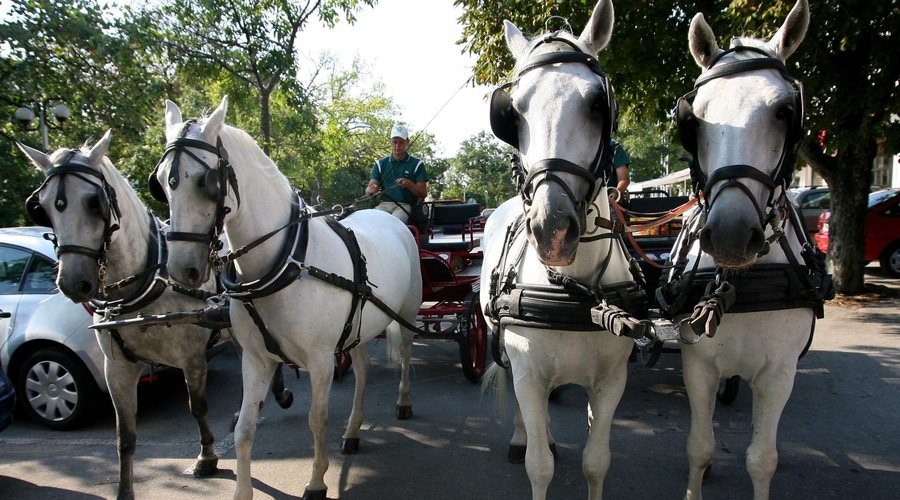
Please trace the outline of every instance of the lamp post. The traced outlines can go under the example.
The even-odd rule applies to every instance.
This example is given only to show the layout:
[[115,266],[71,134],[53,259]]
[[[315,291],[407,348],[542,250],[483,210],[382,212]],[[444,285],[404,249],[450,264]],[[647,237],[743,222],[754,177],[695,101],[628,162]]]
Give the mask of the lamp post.
[[[41,137],[44,151],[49,151],[49,143],[48,130],[51,128],[61,129],[70,116],[70,110],[65,104],[61,103],[59,98],[55,98],[41,101],[35,99],[20,107],[15,111],[15,116],[19,123],[25,131],[32,131],[37,129],[30,127],[36,116],[39,121],[38,127]],[[49,111],[54,116],[59,125],[54,126],[48,123],[47,111]]]

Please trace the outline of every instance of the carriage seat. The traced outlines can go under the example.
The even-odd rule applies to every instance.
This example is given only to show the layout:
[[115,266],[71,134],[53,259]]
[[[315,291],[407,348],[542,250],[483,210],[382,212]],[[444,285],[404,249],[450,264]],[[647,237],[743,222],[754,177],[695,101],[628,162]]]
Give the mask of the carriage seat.
[[445,239],[436,241],[432,239],[422,239],[420,246],[423,249],[436,252],[446,252],[469,251],[470,242],[466,240],[466,235],[471,232],[472,219],[481,215],[480,204],[435,204],[431,211],[431,226],[460,226],[460,240]]

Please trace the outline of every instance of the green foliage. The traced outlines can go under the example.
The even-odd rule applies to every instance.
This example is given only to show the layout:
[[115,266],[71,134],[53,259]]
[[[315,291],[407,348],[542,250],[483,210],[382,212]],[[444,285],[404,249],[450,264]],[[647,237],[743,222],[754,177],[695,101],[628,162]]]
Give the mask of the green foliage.
[[448,168],[437,178],[440,185],[433,190],[435,199],[459,199],[466,200],[473,198],[484,207],[495,207],[516,193],[510,177],[510,167],[508,159],[509,147],[501,144],[488,133],[482,132],[466,140],[461,144],[459,153],[449,161]]
[[[71,115],[63,130],[49,130],[49,149],[61,147],[74,148],[97,139],[108,129],[114,129],[111,157],[115,157],[125,144],[140,140],[146,126],[154,118],[153,112],[161,96],[167,94],[170,87],[160,75],[165,73],[151,53],[132,39],[140,28],[130,17],[120,15],[94,0],[12,0],[6,17],[0,27],[0,38],[3,42],[0,52],[0,103],[6,116],[12,116],[17,107],[24,104],[34,106],[34,99],[50,106],[62,101],[71,109]],[[22,202],[41,180],[21,153],[5,140],[3,149],[10,152],[3,158],[5,178],[0,200],[0,225],[8,226],[26,223]],[[7,122],[0,129],[1,139],[17,140],[42,150],[38,132],[25,132],[16,124]],[[47,122],[52,126],[57,125],[52,117]]]
[[631,182],[645,181],[658,178],[686,167],[685,163],[678,160],[685,154],[679,144],[671,142],[666,134],[660,134],[660,127],[648,122],[633,123],[628,129],[620,129],[614,138],[623,145],[631,160],[629,171]]

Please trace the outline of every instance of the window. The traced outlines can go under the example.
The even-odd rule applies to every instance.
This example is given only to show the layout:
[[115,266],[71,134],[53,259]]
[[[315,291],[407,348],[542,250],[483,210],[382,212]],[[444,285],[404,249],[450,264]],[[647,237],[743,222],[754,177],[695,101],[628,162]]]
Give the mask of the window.
[[31,252],[17,248],[5,246],[0,246],[0,294],[15,294],[19,293],[19,287],[27,265],[31,256]]
[[23,286],[23,293],[45,293],[43,294],[55,293],[57,289],[55,282],[57,275],[56,265],[51,261],[39,255],[35,255],[32,261],[31,267],[25,278]]

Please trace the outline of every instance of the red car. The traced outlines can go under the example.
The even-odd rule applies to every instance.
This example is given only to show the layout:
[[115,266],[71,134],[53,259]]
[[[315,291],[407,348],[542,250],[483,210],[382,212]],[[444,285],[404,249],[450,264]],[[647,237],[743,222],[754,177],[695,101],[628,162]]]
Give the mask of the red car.
[[[866,223],[865,250],[865,261],[878,260],[882,269],[889,275],[896,278],[900,277],[900,188],[892,188],[874,192],[869,195],[868,212]],[[819,218],[818,224],[819,230],[815,235],[815,240],[818,247],[824,252],[828,251],[830,212],[823,212]]]

